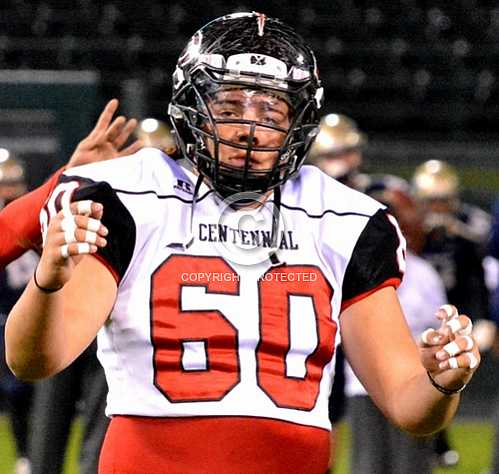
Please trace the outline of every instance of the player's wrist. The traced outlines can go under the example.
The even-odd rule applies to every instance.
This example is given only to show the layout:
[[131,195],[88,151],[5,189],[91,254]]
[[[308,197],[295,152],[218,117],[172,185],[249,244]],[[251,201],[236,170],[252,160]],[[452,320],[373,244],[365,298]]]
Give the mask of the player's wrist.
[[430,382],[433,387],[437,389],[440,393],[442,393],[447,396],[450,396],[458,394],[463,391],[466,387],[468,383],[462,383],[460,386],[456,387],[446,387],[439,384],[434,378],[431,374],[430,371],[427,371],[427,375]]
[[52,287],[48,285],[46,287],[44,284],[40,284],[37,275],[38,266],[37,265],[33,274],[33,278],[34,284],[37,289],[43,293],[48,294],[54,293],[62,289],[64,285],[56,286]]

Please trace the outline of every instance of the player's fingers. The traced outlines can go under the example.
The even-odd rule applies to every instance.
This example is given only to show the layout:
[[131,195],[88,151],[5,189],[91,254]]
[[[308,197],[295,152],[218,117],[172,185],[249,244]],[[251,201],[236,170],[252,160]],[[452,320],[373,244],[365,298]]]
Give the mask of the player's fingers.
[[428,370],[433,372],[439,370],[439,362],[435,355],[441,348],[441,346],[424,346],[420,348],[420,354],[422,363],[424,367]]
[[103,226],[101,227],[105,230],[100,232],[96,232],[86,229],[80,228],[76,228],[64,231],[53,237],[53,241],[54,245],[61,246],[73,243],[85,243],[94,244],[99,247],[103,247],[108,243],[103,234],[107,235],[107,229]]
[[74,220],[76,224],[77,229],[81,229],[81,230],[93,232],[98,234],[101,236],[106,236],[108,233],[108,229],[104,226],[100,220],[85,216],[74,216]]
[[[70,256],[87,254],[96,252],[98,248],[104,247],[107,243],[106,239],[95,230],[91,230],[87,227],[83,228],[77,227],[71,227],[64,231],[55,243],[59,247],[60,257],[67,258]],[[89,218],[82,218],[87,219],[90,223],[89,225],[91,229],[95,229],[98,225],[100,232],[107,235],[107,229],[99,223],[100,224],[94,224],[99,221]]]
[[479,356],[474,339],[470,336],[464,335],[466,336],[457,336],[455,340],[451,341],[435,354],[435,358],[439,361],[439,368],[442,369],[469,368],[474,369],[478,364],[479,360]]
[[107,243],[106,239],[98,234],[99,233],[89,230],[81,229],[77,229],[74,233],[76,243],[77,242],[84,242],[97,245],[99,247],[104,247]]
[[122,147],[136,128],[138,123],[136,119],[131,119],[126,122],[118,136],[114,140],[113,145],[118,149]]
[[100,115],[96,124],[89,136],[93,138],[97,135],[104,132],[108,128],[113,116],[118,108],[120,102],[115,98],[108,102]]
[[444,322],[458,317],[459,314],[457,308],[453,305],[448,304],[444,304],[439,308],[435,314],[437,318],[443,321]]
[[101,203],[96,202],[89,200],[84,200],[80,201],[72,202],[69,207],[69,211],[67,208],[63,208],[63,211],[67,217],[76,216],[78,215],[89,216],[99,220],[102,218],[103,212],[103,207]]
[[141,140],[137,140],[130,145],[119,152],[118,156],[126,156],[131,155],[135,153],[144,147],[144,142]]
[[119,116],[113,121],[106,131],[105,134],[106,139],[110,142],[114,142],[118,136],[119,136],[122,131],[124,127],[126,122],[126,118],[123,116]]
[[467,316],[463,315],[459,315],[459,316],[448,321],[445,325],[453,334],[458,335],[456,334],[463,335],[470,335],[472,332],[472,326],[473,328],[472,321]]
[[60,230],[64,233],[66,243],[70,243],[79,240],[86,241],[86,239],[81,237],[82,233],[76,234],[77,231],[88,232],[96,234],[103,237],[108,234],[108,229],[102,224],[100,220],[85,216],[79,215],[64,216],[60,222]]
[[436,330],[432,328],[428,328],[420,336],[422,344],[426,346],[432,346],[439,345],[443,342],[444,336]]
[[470,336],[458,336],[457,338],[443,346],[441,350],[436,354],[437,359],[442,360],[452,357],[460,353],[472,350],[474,346],[474,339]]
[[75,242],[76,238],[75,233],[77,226],[75,222],[74,216],[69,216],[65,215],[61,221],[61,229],[64,234],[64,242],[67,243]]
[[479,364],[479,359],[474,352],[468,351],[470,352],[464,352],[457,356],[448,359],[439,363],[439,369],[443,370],[448,369],[456,369],[460,368],[465,369],[475,369]]
[[[107,243],[104,237],[109,233],[107,228],[101,223],[100,218],[102,215],[103,208],[102,204],[87,200],[72,203],[68,206],[64,206],[58,217],[60,224],[60,234],[56,237],[55,244],[59,246],[61,255],[65,258],[70,255],[70,244],[75,243],[82,243],[93,244],[98,247],[104,247]],[[98,216],[98,218],[90,217],[92,215]]]
[[74,242],[76,243],[65,244],[60,247],[60,251],[62,258],[66,259],[72,256],[90,254],[97,252],[98,247],[94,244],[92,244],[85,242]]

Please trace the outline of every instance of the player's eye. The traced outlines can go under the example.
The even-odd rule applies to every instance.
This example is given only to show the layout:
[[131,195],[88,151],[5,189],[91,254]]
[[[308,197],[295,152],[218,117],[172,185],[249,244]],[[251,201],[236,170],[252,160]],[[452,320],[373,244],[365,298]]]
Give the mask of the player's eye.
[[234,110],[226,109],[218,112],[217,112],[216,116],[220,118],[238,118],[241,116]]
[[261,119],[262,122],[265,123],[272,125],[280,125],[282,122],[282,117],[278,114],[266,114],[268,115],[264,115]]

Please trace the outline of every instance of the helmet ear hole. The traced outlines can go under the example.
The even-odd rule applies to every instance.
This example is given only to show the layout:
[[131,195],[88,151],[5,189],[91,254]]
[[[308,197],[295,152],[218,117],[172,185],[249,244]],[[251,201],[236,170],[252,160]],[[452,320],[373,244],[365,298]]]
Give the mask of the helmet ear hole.
[[[317,72],[316,60],[312,51],[294,30],[278,20],[254,12],[228,15],[214,20],[195,33],[180,56],[173,77],[173,90],[169,113],[173,122],[180,150],[211,183],[215,190],[226,193],[242,191],[264,192],[282,184],[298,171],[315,136],[314,130],[318,124],[318,112],[323,100],[323,92]],[[287,129],[254,119],[223,119],[223,123],[231,122],[235,126],[243,126],[250,130],[262,127],[282,133],[283,145],[258,148],[258,144],[248,144],[246,148],[246,161],[252,153],[278,153],[275,163],[265,174],[246,169],[244,173],[233,173],[233,178],[219,169],[223,164],[218,156],[211,156],[207,148],[217,155],[221,145],[240,149],[241,145],[219,137],[217,128],[222,119],[213,117],[207,104],[210,96],[224,89],[242,89],[252,91],[260,91],[271,97],[284,100],[294,112],[291,126]]]

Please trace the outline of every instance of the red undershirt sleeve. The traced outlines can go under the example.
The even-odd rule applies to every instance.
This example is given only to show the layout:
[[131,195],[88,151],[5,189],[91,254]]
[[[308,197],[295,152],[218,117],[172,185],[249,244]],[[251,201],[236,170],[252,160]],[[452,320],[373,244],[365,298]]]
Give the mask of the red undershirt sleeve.
[[59,177],[63,171],[63,167],[55,173],[42,185],[30,192],[12,202],[0,211],[0,268],[4,267],[30,249],[36,249],[41,243],[42,238],[40,229],[39,214],[47,198],[57,183]]

